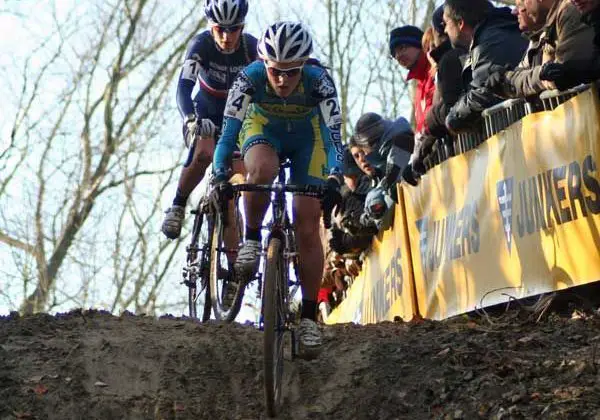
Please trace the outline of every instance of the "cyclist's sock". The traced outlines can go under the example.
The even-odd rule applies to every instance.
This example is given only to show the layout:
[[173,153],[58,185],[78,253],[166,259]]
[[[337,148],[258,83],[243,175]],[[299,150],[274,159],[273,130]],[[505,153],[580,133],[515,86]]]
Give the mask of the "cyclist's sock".
[[179,187],[176,192],[176,194],[172,204],[178,206],[185,207],[188,199],[189,198],[189,194],[187,195],[183,195],[180,190]]
[[317,312],[317,301],[312,300],[308,300],[302,299],[302,305],[301,318],[307,318],[311,320],[316,321]]
[[254,229],[256,228],[252,228],[247,225],[246,226],[246,240],[254,240],[260,242],[261,240],[261,230],[260,228]]

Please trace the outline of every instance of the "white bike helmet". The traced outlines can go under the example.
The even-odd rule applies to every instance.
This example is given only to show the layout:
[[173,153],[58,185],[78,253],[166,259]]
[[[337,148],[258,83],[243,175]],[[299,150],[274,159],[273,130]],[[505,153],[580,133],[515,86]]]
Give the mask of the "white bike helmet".
[[258,47],[258,54],[261,59],[282,63],[307,60],[312,52],[312,38],[309,32],[301,23],[289,22],[278,22],[269,26],[260,40]]
[[219,25],[225,27],[239,25],[244,23],[246,15],[248,11],[248,4],[247,0],[206,0],[204,10],[207,18],[211,24]]

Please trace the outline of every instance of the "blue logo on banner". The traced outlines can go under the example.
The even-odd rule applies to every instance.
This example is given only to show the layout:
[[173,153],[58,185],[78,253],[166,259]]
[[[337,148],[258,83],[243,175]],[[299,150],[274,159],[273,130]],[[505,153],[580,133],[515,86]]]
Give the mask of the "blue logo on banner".
[[512,241],[512,217],[513,219],[512,210],[514,181],[512,177],[499,181],[497,184],[497,194],[499,206],[503,224],[503,228],[507,243],[509,254],[511,253]]

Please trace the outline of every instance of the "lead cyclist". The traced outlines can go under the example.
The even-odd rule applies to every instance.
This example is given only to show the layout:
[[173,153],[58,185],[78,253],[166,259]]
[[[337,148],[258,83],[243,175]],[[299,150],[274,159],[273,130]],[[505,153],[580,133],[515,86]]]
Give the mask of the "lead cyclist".
[[[223,133],[217,144],[213,164],[215,186],[222,191],[229,190],[228,175],[231,156],[238,141],[242,152],[249,184],[271,184],[279,173],[280,159],[287,158],[291,161],[290,182],[297,185],[325,185],[327,193],[321,203],[315,198],[298,195],[293,197],[293,217],[299,254],[299,275],[303,294],[301,320],[298,330],[299,357],[311,358],[317,355],[322,344],[321,333],[316,323],[318,293],[324,266],[324,255],[319,234],[321,210],[330,211],[341,202],[340,187],[342,181],[343,148],[340,139],[341,114],[335,86],[331,77],[323,67],[309,59],[313,49],[311,35],[301,23],[277,22],[268,27],[258,44],[259,61],[252,63],[239,74],[229,93],[225,109]],[[248,192],[243,196],[246,213],[246,241],[240,250],[235,264],[236,280],[244,284],[257,272],[261,250],[261,225],[269,204],[268,193]]]

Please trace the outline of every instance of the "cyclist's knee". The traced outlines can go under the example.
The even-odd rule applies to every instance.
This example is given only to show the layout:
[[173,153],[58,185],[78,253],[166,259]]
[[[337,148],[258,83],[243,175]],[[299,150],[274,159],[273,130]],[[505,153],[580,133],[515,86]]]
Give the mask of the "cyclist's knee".
[[279,159],[275,151],[269,146],[259,144],[249,149],[245,156],[244,162],[249,182],[252,183],[269,183],[273,181],[279,172]]

